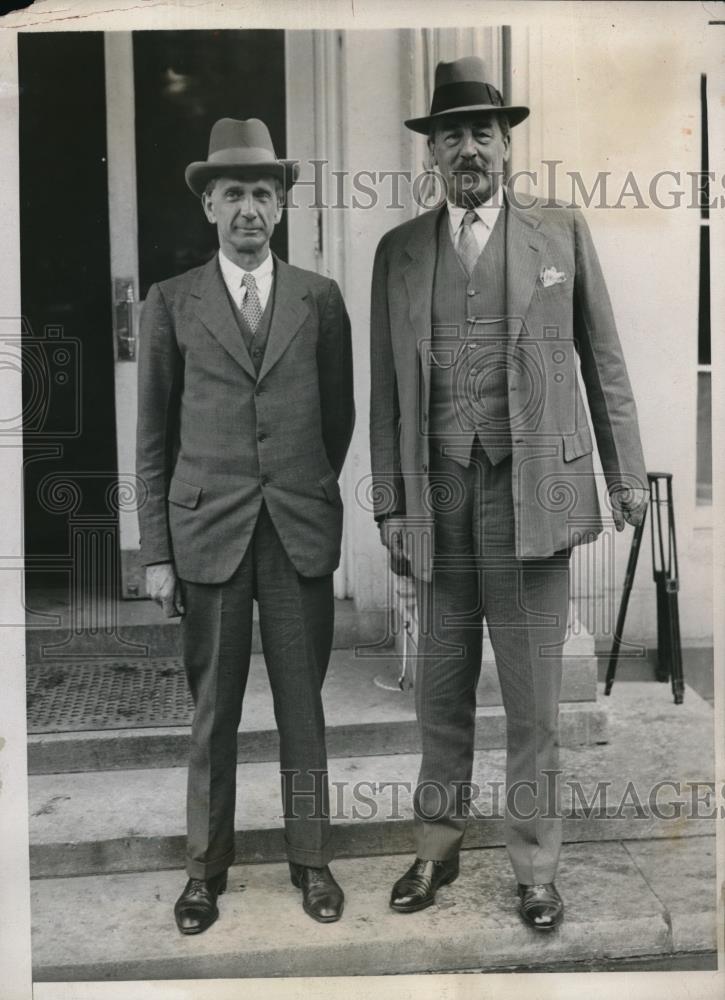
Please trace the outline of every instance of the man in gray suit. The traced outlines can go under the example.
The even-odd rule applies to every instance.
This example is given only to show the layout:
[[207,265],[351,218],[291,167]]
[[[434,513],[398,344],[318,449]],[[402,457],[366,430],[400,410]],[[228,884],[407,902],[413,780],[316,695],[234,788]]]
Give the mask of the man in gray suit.
[[593,442],[577,378],[581,372],[617,528],[640,522],[646,501],[646,477],[633,398],[607,292],[587,226],[578,211],[539,203],[524,211],[504,192],[501,180],[510,147],[510,130],[528,115],[528,107],[506,107],[498,90],[486,82],[482,60],[472,57],[438,65],[430,115],[405,124],[426,136],[448,198],[445,204],[389,231],[379,243],[374,267],[371,315],[371,443],[376,517],[395,572],[415,575],[421,628],[415,694],[423,751],[415,804],[418,858],[392,889],[391,907],[407,913],[433,904],[437,888],[457,878],[472,770],[477,686],[481,666],[483,618],[487,621],[507,716],[507,782],[506,843],[517,880],[520,914],[531,928],[550,931],[563,919],[563,903],[554,883],[561,842],[561,819],[557,803],[558,721],[562,645],[567,631],[570,551],[603,530],[592,463]]
[[140,335],[137,470],[148,493],[140,512],[141,542],[149,595],[161,603],[167,615],[182,614],[184,664],[195,705],[187,792],[187,884],[175,906],[176,925],[184,935],[203,932],[218,916],[217,896],[224,891],[234,852],[237,734],[250,661],[253,601],[257,600],[261,635],[279,733],[286,843],[292,883],[302,890],[304,911],[320,922],[337,921],[343,910],[343,894],[328,868],[331,849],[324,721],[321,691],[332,643],[334,610],[332,576],[340,557],[342,505],[338,481],[354,425],[350,324],[337,283],[285,263],[270,252],[269,239],[281,217],[284,194],[297,177],[296,163],[276,158],[268,129],[260,120],[220,119],[211,130],[208,160],[189,164],[185,178],[218,233],[220,250],[208,264],[150,287],[143,312]]

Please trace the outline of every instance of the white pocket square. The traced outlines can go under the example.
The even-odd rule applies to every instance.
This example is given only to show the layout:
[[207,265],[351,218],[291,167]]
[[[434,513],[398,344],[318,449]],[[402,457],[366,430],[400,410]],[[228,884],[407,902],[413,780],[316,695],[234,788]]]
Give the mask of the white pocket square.
[[547,267],[541,269],[540,279],[544,287],[548,287],[552,285],[565,282],[568,276],[563,272],[558,271],[553,267],[545,268]]

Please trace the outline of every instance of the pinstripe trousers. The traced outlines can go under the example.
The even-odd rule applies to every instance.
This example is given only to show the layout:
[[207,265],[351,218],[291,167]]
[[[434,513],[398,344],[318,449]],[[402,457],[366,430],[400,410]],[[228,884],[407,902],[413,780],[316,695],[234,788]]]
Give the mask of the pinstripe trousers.
[[209,879],[234,863],[237,754],[237,735],[250,665],[254,599],[258,602],[261,639],[273,697],[275,717],[280,738],[280,762],[286,850],[289,861],[316,867],[326,866],[332,856],[324,711],[321,693],[332,645],[334,614],[332,575],[310,578],[298,575],[282,544],[263,501],[251,541],[239,567],[228,581],[217,585],[182,581],[186,614],[182,620],[184,664],[195,707],[188,769],[186,870],[191,877]]
[[422,737],[422,756],[415,802],[417,855],[430,861],[455,857],[463,841],[473,763],[477,689],[482,659],[482,622],[486,620],[495,658],[507,723],[505,839],[517,881],[529,884],[553,881],[561,845],[561,820],[558,805],[558,782],[551,773],[558,769],[558,715],[561,680],[561,648],[566,634],[569,597],[569,552],[534,560],[516,560],[510,456],[493,465],[476,441],[468,468],[431,448],[431,495],[434,511],[436,541],[431,582],[416,580],[420,629],[416,683],[416,709]]

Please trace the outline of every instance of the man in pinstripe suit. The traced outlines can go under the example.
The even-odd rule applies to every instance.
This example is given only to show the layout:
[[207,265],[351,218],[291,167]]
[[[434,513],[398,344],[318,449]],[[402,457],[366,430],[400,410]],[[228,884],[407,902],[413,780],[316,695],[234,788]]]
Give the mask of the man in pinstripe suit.
[[296,163],[276,158],[267,126],[259,120],[220,119],[211,130],[208,160],[189,164],[185,177],[219,238],[220,250],[207,264],[150,287],[141,320],[137,470],[149,493],[140,513],[142,551],[149,595],[162,604],[167,615],[182,614],[184,664],[195,705],[187,793],[187,883],[174,909],[181,934],[203,933],[218,917],[217,897],[226,889],[228,868],[234,863],[237,735],[250,663],[254,600],[258,604],[260,630],[280,738],[286,847],[292,884],[301,889],[304,912],[320,922],[337,921],[343,912],[343,893],[327,865],[333,854],[329,817],[324,716],[321,693],[332,644],[334,611],[332,575],[340,560],[342,505],[338,481],[354,427],[351,328],[339,288],[333,280],[287,264],[271,253],[269,241],[282,213],[282,198],[297,177]]

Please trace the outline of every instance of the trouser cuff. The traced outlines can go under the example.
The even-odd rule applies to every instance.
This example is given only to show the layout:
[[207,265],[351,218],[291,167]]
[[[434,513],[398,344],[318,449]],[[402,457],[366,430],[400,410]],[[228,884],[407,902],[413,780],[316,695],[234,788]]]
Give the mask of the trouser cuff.
[[309,849],[303,848],[293,845],[287,840],[285,841],[287,858],[289,862],[315,868],[322,868],[329,864],[334,855],[332,841],[330,838],[321,848]]
[[212,878],[217,875],[226,870],[234,863],[234,851],[232,850],[220,858],[208,861],[202,861],[187,858],[186,863],[186,871],[190,878],[205,880]]

